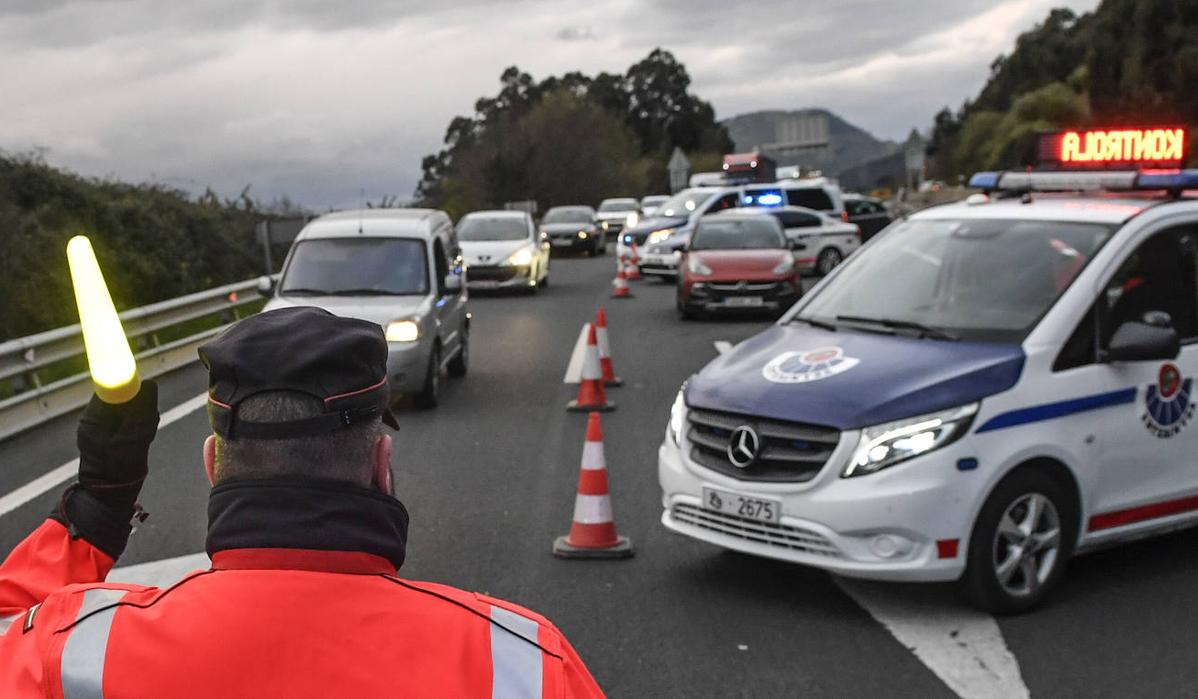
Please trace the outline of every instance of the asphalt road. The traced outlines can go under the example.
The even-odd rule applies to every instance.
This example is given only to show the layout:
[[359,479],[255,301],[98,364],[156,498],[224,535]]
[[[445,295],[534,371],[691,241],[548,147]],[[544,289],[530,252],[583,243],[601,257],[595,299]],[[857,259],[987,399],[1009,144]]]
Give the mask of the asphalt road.
[[[400,575],[486,592],[536,609],[559,624],[610,696],[954,696],[927,653],[913,652],[835,578],[817,570],[739,555],[671,534],[661,527],[655,456],[674,395],[681,381],[716,355],[715,341],[739,342],[765,327],[767,319],[683,323],[673,315],[673,287],[646,281],[634,285],[634,300],[609,300],[610,258],[553,260],[551,288],[536,296],[474,296],[472,364],[468,377],[448,383],[441,407],[431,412],[403,411],[393,462],[399,494],[412,515],[408,560]],[[998,620],[997,627],[1031,696],[1193,696],[1198,680],[1193,650],[1198,640],[1198,533],[1189,532],[1086,556],[1074,562],[1062,590],[1045,608],[1021,617]],[[636,557],[622,561],[562,561],[549,554],[552,540],[569,529],[586,416],[563,410],[575,389],[561,380],[580,327],[602,303],[607,308],[615,368],[627,383],[609,391],[618,408],[603,418],[616,524],[636,544]],[[141,500],[153,516],[134,534],[122,566],[203,551],[207,486],[200,462],[200,444],[208,432],[205,415],[199,410],[161,429],[151,455],[152,471]],[[67,416],[0,444],[0,497],[73,458],[73,417]],[[956,604],[950,587],[885,586],[909,621],[919,623],[931,598],[942,614],[971,614]],[[42,519],[57,496],[57,488],[0,517],[0,552],[5,554]],[[163,410],[204,392],[206,376],[196,365],[162,379]],[[987,697],[984,682],[965,693]]]

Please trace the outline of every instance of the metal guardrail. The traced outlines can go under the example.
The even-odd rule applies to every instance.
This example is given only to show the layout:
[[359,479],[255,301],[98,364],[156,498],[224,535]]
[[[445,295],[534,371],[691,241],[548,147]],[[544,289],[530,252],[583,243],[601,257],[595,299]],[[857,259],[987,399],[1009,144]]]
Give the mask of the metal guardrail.
[[[248,280],[125,311],[119,315],[127,335],[135,351],[140,375],[145,378],[151,378],[196,361],[198,346],[240,318],[245,307],[263,300],[257,290],[256,280]],[[84,355],[81,327],[77,324],[0,343],[0,381],[20,385],[24,389],[0,402],[0,440],[83,406],[91,397],[93,391],[88,372],[83,372],[42,385],[36,372],[59,362]],[[159,334],[175,326],[219,313],[229,313],[228,321],[182,338],[160,343]]]

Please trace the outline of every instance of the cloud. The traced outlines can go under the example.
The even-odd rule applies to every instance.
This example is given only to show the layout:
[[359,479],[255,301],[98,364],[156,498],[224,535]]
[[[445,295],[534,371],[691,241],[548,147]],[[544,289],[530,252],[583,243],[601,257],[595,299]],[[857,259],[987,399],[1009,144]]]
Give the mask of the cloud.
[[[549,0],[428,2],[412,0],[292,0],[165,3],[158,0],[7,0],[0,8],[0,87],[6,114],[0,122],[0,149],[49,148],[49,161],[92,175],[111,175],[133,181],[156,180],[198,192],[208,185],[230,197],[251,182],[253,195],[269,200],[283,194],[315,208],[350,206],[387,194],[410,195],[418,179],[420,158],[438,149],[450,117],[470,113],[477,97],[495,94],[499,72],[514,63],[538,79],[572,70],[621,72],[659,45],[674,52],[693,75],[693,88],[725,117],[755,109],[825,106],[882,137],[901,138],[914,126],[927,127],[935,111],[977,93],[996,54],[1010,50],[1015,36],[1040,21],[1059,0],[1037,0],[898,3],[869,0],[733,3],[722,0],[608,0],[592,3],[562,3]],[[1074,8],[1089,9],[1097,0],[1072,0]]]

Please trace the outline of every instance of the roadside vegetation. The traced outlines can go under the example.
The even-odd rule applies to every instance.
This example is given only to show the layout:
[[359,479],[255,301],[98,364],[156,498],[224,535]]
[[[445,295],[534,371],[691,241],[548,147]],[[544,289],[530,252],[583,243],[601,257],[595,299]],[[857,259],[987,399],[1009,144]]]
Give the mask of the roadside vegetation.
[[[1036,132],[1069,126],[1180,125],[1188,127],[1191,144],[1198,135],[1198,6],[1190,0],[1104,0],[1093,12],[1079,15],[1068,9],[1053,9],[1044,22],[1019,37],[1012,52],[993,61],[988,81],[977,96],[954,111],[947,107],[937,114],[929,148],[930,176],[953,183],[975,171],[1029,165],[1034,157],[1034,137]],[[1198,165],[1192,154],[1191,164]]]

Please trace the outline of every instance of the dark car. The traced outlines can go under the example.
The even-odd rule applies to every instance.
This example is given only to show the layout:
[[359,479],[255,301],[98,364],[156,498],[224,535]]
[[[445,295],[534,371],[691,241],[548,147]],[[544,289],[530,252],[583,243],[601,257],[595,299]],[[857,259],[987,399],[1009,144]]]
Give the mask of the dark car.
[[541,222],[541,233],[550,244],[553,251],[579,251],[593,256],[604,254],[606,248],[603,233],[598,222],[595,210],[591,206],[577,205],[554,207],[548,210]]
[[893,217],[886,208],[881,200],[856,194],[844,194],[844,202],[848,222],[856,224],[860,228],[862,242],[866,241],[893,221]]

